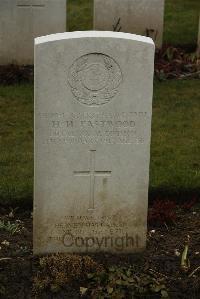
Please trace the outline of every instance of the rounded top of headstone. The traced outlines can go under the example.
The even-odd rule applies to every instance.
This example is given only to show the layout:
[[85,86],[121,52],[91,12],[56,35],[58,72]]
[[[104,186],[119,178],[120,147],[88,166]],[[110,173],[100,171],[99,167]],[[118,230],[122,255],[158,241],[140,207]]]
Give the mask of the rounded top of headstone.
[[76,31],[74,32],[68,32],[53,34],[39,37],[35,38],[35,45],[62,40],[72,39],[85,38],[96,38],[94,37],[101,38],[116,38],[120,39],[136,41],[148,44],[154,46],[154,44],[153,40],[149,37],[128,33],[119,32],[105,31]]

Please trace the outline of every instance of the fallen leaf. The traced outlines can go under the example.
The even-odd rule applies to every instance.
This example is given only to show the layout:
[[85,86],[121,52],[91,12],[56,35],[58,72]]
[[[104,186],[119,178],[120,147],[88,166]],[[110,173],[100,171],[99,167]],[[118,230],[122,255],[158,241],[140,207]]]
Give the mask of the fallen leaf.
[[83,295],[87,292],[88,288],[82,287],[80,287],[80,294]]

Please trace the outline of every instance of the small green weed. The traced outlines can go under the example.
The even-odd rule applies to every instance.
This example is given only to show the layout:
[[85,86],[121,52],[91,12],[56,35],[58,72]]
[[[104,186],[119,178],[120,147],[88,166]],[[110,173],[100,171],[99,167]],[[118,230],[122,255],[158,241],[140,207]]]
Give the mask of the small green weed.
[[4,231],[8,232],[13,235],[16,233],[19,233],[20,232],[22,228],[20,224],[14,222],[12,223],[9,221],[0,220],[0,231]]
[[153,295],[154,299],[159,298],[169,298],[167,290],[163,279],[156,277],[151,274],[147,273],[137,273],[133,266],[128,267],[112,267],[105,271],[88,275],[89,282],[89,286],[86,294],[91,296],[91,298],[116,298],[120,299],[127,298],[131,298],[135,299],[147,296]]

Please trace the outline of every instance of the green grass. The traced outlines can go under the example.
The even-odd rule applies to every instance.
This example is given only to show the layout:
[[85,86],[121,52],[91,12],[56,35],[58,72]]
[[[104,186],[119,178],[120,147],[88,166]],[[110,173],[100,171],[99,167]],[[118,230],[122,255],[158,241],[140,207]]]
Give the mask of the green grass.
[[0,87],[0,139],[0,173],[1,171],[0,180],[0,202],[5,203],[27,200],[32,199],[33,179],[33,87],[29,85],[20,86]]
[[68,0],[67,3],[67,8],[68,14],[67,18],[68,22],[67,21],[68,26],[67,27],[69,31],[73,31],[92,30],[93,28],[93,0]]
[[166,0],[165,13],[164,36],[164,42],[175,45],[194,45],[197,43],[198,25],[200,10],[200,0]]
[[[200,0],[166,0],[165,12],[164,29],[164,43],[168,43],[174,45],[190,45],[195,46],[197,41],[198,23],[198,17],[200,10]],[[93,0],[68,0],[67,4],[68,8],[68,31],[85,30],[91,30],[93,27]]]
[[150,176],[150,192],[158,194],[179,194],[194,193],[198,192],[200,195],[200,140],[199,136],[200,126],[200,84],[199,80],[183,81],[173,80],[155,84],[154,93],[153,111],[152,134],[151,159]]
[[[151,157],[150,178],[150,193],[155,195],[162,194],[179,196],[180,194],[198,192],[200,195],[200,140],[199,136],[200,122],[200,85],[198,80],[182,81],[177,81],[173,80],[160,83],[155,83],[154,94]],[[0,137],[0,167],[1,171],[0,182],[0,203],[15,203],[19,202],[31,204],[32,200],[33,180],[33,87],[30,83],[29,85],[13,86],[6,87],[0,86],[0,116],[1,122]]]

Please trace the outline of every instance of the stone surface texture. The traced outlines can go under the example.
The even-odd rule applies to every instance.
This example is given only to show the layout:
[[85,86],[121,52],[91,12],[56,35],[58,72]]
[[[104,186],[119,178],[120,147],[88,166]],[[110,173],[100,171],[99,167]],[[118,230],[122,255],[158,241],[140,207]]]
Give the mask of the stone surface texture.
[[12,63],[21,65],[24,64],[33,64],[34,50],[34,38],[39,36],[66,31],[66,0],[0,0],[0,65],[10,64]]
[[118,31],[132,33],[141,35],[145,36],[149,36],[155,41],[156,47],[160,48],[162,46],[163,30],[164,14],[164,10],[165,0],[100,0],[94,0],[94,30],[103,30]]
[[34,253],[64,252],[97,252],[130,253],[140,251],[145,248],[147,215],[152,105],[154,57],[154,44],[152,39],[125,33],[90,31],[59,34],[42,37],[35,40],[35,161],[34,204]]

